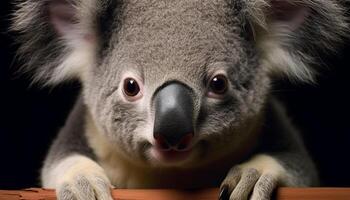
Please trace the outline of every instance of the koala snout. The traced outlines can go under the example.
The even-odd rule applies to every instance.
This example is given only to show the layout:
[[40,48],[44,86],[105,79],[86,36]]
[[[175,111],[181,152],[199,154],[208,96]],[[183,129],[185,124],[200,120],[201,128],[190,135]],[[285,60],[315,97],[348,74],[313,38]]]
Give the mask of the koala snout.
[[190,146],[192,139],[194,135],[193,120],[193,105],[192,92],[189,88],[184,85],[180,83],[176,83],[169,84],[157,91],[154,97],[155,114],[154,131],[154,137],[156,142],[156,146],[162,150],[171,150],[182,151],[186,150]]

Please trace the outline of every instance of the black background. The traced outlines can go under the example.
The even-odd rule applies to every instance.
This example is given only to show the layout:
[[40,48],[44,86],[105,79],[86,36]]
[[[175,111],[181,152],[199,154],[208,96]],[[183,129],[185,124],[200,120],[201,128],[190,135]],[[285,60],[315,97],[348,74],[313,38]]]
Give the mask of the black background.
[[[29,77],[19,76],[15,73],[19,64],[14,60],[16,46],[13,41],[14,36],[8,33],[9,15],[11,8],[10,1],[1,1],[0,6],[0,139],[0,189],[12,189],[38,186],[39,182],[38,176],[43,159],[52,139],[63,124],[79,90],[79,84],[73,82],[53,88],[40,88],[36,85],[30,86]],[[318,81],[316,85],[298,84],[293,84],[285,80],[273,83],[275,86],[273,92],[281,98],[286,105],[290,116],[293,121],[303,132],[305,142],[319,169],[323,186],[350,186],[350,166],[349,162],[350,144],[350,89],[349,69],[350,57],[350,39],[347,43],[336,56],[322,56],[325,63],[329,67],[322,67]]]

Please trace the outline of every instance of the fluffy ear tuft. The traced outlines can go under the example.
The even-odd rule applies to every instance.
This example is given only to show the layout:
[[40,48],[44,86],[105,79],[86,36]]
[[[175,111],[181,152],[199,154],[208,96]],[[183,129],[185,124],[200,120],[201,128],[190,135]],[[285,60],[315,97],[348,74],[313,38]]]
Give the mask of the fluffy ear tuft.
[[304,81],[311,82],[314,80],[314,70],[309,65],[315,63],[318,56],[316,52],[335,52],[337,46],[348,33],[349,29],[345,14],[344,5],[341,4],[341,0],[306,0],[302,1],[298,0],[248,0],[247,3],[246,13],[254,25],[256,37],[256,41],[263,55],[264,59],[262,64],[273,74],[285,73],[289,77]]
[[84,69],[93,63],[96,41],[92,23],[93,21],[92,16],[84,15],[84,13],[96,13],[88,10],[94,6],[83,6],[88,2],[94,5],[92,0],[76,1],[78,0],[18,0],[16,3],[17,8],[13,18],[12,30],[18,33],[17,38],[20,45],[18,52],[23,61],[23,71],[32,74],[34,82],[42,82],[45,84],[54,84],[66,79],[79,77],[83,76]]

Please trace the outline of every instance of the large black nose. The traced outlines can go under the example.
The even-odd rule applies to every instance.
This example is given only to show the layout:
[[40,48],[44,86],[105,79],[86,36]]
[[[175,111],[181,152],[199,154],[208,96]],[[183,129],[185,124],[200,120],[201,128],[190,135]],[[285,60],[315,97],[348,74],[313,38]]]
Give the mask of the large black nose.
[[154,137],[161,148],[165,150],[171,148],[177,150],[182,150],[186,149],[189,145],[193,136],[194,132],[193,127],[193,102],[191,93],[192,93],[190,89],[184,85],[179,83],[172,83],[162,88],[156,93],[154,98],[155,106],[155,116],[154,133]]

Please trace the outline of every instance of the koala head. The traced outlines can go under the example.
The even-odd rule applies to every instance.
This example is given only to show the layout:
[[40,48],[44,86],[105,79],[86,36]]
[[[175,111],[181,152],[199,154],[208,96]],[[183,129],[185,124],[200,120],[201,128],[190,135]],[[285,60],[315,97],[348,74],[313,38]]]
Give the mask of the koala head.
[[19,32],[18,39],[22,43],[19,52],[25,60],[24,70],[33,74],[34,80],[46,84],[55,84],[71,78],[78,78],[83,86],[82,93],[89,113],[99,133],[126,157],[154,166],[187,166],[200,165],[217,159],[242,148],[259,126],[259,120],[269,92],[271,78],[276,75],[285,74],[292,78],[307,81],[313,81],[313,71],[307,64],[314,62],[315,50],[332,51],[347,29],[343,8],[338,1],[310,0],[197,0],[175,1],[168,0],[152,1],[120,0],[25,0],[18,4],[19,8],[15,15],[13,29]]

